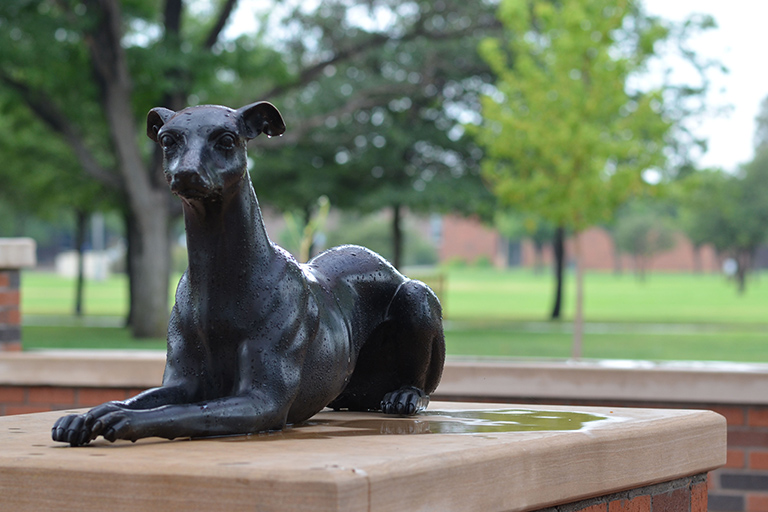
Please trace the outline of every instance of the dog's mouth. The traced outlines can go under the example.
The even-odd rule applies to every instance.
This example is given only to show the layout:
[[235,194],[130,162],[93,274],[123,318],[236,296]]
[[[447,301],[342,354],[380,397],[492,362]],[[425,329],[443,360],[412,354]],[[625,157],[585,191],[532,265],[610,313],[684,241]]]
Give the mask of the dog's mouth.
[[218,196],[217,190],[198,186],[175,186],[171,185],[171,192],[180,197],[186,199],[197,199],[199,200]]

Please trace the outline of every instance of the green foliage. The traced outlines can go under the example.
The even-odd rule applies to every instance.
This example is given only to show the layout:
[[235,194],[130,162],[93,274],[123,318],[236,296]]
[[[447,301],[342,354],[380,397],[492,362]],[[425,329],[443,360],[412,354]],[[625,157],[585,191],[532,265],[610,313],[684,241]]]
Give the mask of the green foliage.
[[676,241],[673,219],[658,204],[654,204],[647,201],[633,201],[623,207],[612,229],[614,241],[620,250],[633,256],[635,261],[635,269],[639,278],[643,278],[653,256],[659,253],[673,248]]
[[759,246],[768,240],[768,155],[768,150],[759,150],[751,162],[743,165],[736,174],[729,174],[718,170],[702,171],[688,177],[682,182],[678,193],[681,203],[681,218],[685,231],[695,244],[711,243],[719,253],[734,258],[738,264],[737,279],[740,291],[744,290],[746,273],[750,269],[752,257]]
[[0,153],[4,158],[4,163],[0,168],[0,201],[20,215],[35,215],[50,221],[61,215],[62,210],[77,208],[87,211],[105,207],[110,199],[116,199],[104,187],[83,175],[71,150],[62,140],[43,128],[31,114],[10,95],[0,92]]
[[755,124],[754,145],[756,152],[764,151],[768,150],[768,95],[761,102],[758,114],[755,120]]
[[[282,209],[302,211],[319,196],[326,195],[334,206],[364,214],[397,205],[416,212],[438,211],[489,212],[493,200],[479,177],[479,161],[483,154],[463,132],[459,116],[477,114],[479,93],[489,80],[488,68],[475,56],[478,37],[497,25],[488,6],[452,0],[438,3],[430,1],[409,2],[397,0],[376,7],[337,0],[320,3],[316,9],[300,7],[275,23],[288,28],[279,44],[290,49],[288,66],[301,70],[285,88],[276,90],[272,99],[282,110],[287,120],[287,133],[282,139],[258,144],[269,149],[259,156],[253,175],[254,185],[263,198]],[[315,66],[311,74],[299,64],[308,61],[328,64]],[[376,12],[392,15],[392,23],[376,21]],[[306,38],[307,33],[318,34],[316,39]]]
[[523,214],[510,210],[504,210],[498,209],[494,215],[494,225],[501,235],[510,240],[519,240],[523,238],[530,238],[538,248],[554,238],[555,227],[550,223],[536,216]]
[[476,130],[477,139],[488,153],[482,168],[500,200],[522,211],[540,216],[552,223],[579,231],[611,217],[620,204],[649,188],[642,178],[643,170],[664,167],[664,139],[671,126],[663,117],[664,96],[660,90],[630,92],[627,81],[642,69],[658,42],[667,35],[667,30],[657,21],[644,17],[632,2],[611,0],[567,0],[556,3],[546,1],[504,0],[498,13],[507,31],[508,40],[486,39],[481,46],[481,54],[496,74],[498,92],[483,98],[484,124]]

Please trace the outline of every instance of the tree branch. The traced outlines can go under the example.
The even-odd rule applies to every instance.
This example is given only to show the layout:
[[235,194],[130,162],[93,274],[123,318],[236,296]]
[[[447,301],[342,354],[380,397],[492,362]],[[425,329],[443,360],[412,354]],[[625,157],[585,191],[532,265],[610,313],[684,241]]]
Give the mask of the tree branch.
[[225,4],[222,7],[218,14],[216,22],[209,33],[203,45],[205,49],[211,49],[216,42],[217,42],[221,32],[226,24],[231,14],[238,2],[238,0],[227,0]]
[[402,36],[396,37],[385,34],[372,34],[369,40],[338,51],[328,58],[303,69],[292,83],[277,85],[267,92],[263,97],[268,99],[279,95],[289,90],[306,85],[321,73],[327,66],[336,64],[353,58],[373,48],[379,47],[390,41],[396,40],[402,42],[410,41],[422,36],[432,41],[458,39],[468,36],[477,30],[501,29],[501,23],[494,18],[489,21],[451,32],[441,32],[429,31],[420,23],[415,24],[412,30]]
[[40,91],[35,91],[25,84],[10,77],[7,73],[0,71],[0,81],[18,93],[21,98],[30,110],[48,127],[63,138],[73,151],[83,170],[89,175],[106,186],[116,189],[122,186],[122,182],[119,176],[108,171],[100,165],[86,145],[77,128],[52,100]]
[[339,107],[331,111],[308,118],[298,126],[289,128],[287,134],[268,142],[264,139],[255,139],[251,142],[251,146],[257,148],[267,148],[282,147],[295,144],[304,137],[310,131],[323,125],[329,117],[338,117],[358,111],[385,105],[395,96],[402,95],[410,95],[420,88],[416,85],[406,84],[382,86],[361,92]]

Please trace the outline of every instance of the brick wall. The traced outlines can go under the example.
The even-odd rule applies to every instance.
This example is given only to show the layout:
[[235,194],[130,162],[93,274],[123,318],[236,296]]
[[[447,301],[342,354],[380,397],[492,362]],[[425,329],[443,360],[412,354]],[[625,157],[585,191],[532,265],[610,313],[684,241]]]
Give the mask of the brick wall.
[[642,487],[578,502],[545,509],[538,512],[707,512],[707,483],[705,474],[701,474],[655,485]]
[[485,226],[477,218],[466,218],[452,215],[443,217],[442,230],[442,237],[439,249],[439,260],[443,262],[457,260],[472,263],[483,257],[487,258],[496,264],[502,264],[500,252],[500,238],[497,232]]
[[126,399],[138,393],[144,389],[124,388],[66,387],[50,386],[15,386],[1,385],[0,390],[0,415],[7,415],[24,414],[77,408],[92,407],[108,401]]
[[726,466],[713,474],[711,479],[712,511],[746,511],[763,512],[768,511],[768,406],[746,406],[740,407],[732,406],[730,407],[721,407],[718,412],[726,417],[728,424],[728,454]]
[[[506,262],[504,251],[505,245],[498,232],[484,225],[477,219],[454,216],[444,216],[442,227],[442,239],[439,249],[439,258],[442,263],[456,258],[471,263],[481,257],[486,257],[499,266],[504,266]],[[713,247],[708,245],[697,252],[689,240],[682,234],[678,232],[674,248],[654,256],[649,263],[648,271],[705,272],[718,272],[721,265]],[[582,255],[584,267],[590,270],[612,271],[618,268],[625,272],[630,272],[634,267],[633,259],[628,254],[621,254],[618,262],[612,236],[603,228],[591,228],[582,234]],[[531,240],[524,240],[521,249],[522,266],[531,267],[538,263]],[[543,263],[549,265],[553,260],[551,247],[548,243],[543,250]],[[568,239],[566,249],[567,255],[573,255],[572,240]]]
[[[618,407],[665,408],[711,410],[725,417],[728,425],[728,454],[726,466],[709,473],[709,512],[768,512],[768,406],[756,405],[732,405],[670,402],[605,401],[597,400],[549,399],[530,399],[518,397],[498,398],[435,395],[435,400],[525,404]],[[636,509],[641,512],[647,509]],[[614,508],[607,511],[614,512]],[[616,508],[620,511],[626,509]]]
[[21,350],[21,326],[20,303],[20,271],[16,269],[0,269],[0,350]]

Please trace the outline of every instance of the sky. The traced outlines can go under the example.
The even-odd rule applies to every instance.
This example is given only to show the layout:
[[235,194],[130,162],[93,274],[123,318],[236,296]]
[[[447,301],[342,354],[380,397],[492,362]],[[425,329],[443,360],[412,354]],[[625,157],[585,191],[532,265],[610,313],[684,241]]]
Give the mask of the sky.
[[647,12],[672,21],[681,21],[693,12],[706,13],[714,17],[718,26],[693,40],[692,48],[700,55],[719,59],[730,71],[726,74],[713,74],[713,85],[709,100],[713,106],[730,106],[729,112],[716,116],[709,116],[702,120],[697,133],[709,139],[709,150],[700,160],[701,166],[712,166],[732,170],[739,164],[749,161],[753,155],[754,120],[762,99],[768,96],[768,73],[762,52],[768,48],[768,0],[643,0]]

